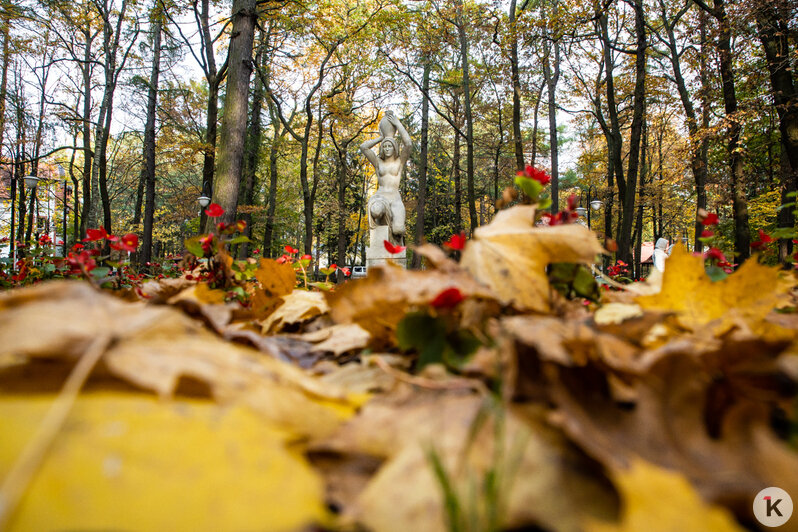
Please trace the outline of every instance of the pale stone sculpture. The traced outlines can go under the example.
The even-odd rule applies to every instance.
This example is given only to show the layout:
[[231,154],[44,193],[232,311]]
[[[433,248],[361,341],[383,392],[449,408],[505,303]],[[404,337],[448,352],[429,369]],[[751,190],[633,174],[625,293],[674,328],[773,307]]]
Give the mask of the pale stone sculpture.
[[[399,186],[404,169],[411,152],[412,141],[405,128],[391,111],[387,111],[379,126],[380,134],[378,138],[364,142],[359,148],[375,168],[378,181],[378,188],[368,201],[368,212],[370,232],[370,245],[367,251],[367,266],[382,262],[387,258],[400,259],[399,262],[404,262],[404,253],[392,254],[384,248],[384,239],[395,245],[403,246],[405,234],[405,209],[399,191]],[[379,154],[375,153],[371,148],[380,143]],[[397,138],[397,132],[401,139],[401,145]]]

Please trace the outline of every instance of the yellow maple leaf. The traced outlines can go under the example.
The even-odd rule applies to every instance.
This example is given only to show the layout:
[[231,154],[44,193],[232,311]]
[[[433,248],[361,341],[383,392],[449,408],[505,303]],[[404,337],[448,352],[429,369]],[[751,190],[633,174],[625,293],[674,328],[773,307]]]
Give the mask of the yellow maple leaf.
[[664,469],[639,459],[631,463],[630,469],[614,471],[611,476],[621,495],[622,507],[620,523],[609,523],[592,520],[586,523],[585,529],[589,532],[675,532],[742,532],[744,529],[738,525],[728,510],[705,503],[682,474]]
[[704,259],[699,256],[694,256],[679,243],[667,261],[660,293],[637,297],[636,302],[644,309],[676,312],[679,325],[692,331],[718,319],[712,330],[717,334],[725,332],[735,319],[742,319],[753,325],[762,321],[771,310],[778,305],[790,288],[790,283],[783,279],[778,268],[759,264],[755,259],[748,260],[735,272],[722,280],[714,282],[705,274]]
[[604,252],[593,232],[578,224],[570,224],[547,227],[538,227],[534,224],[535,206],[516,206],[498,213],[491,223],[476,230],[473,239],[468,242],[462,256],[461,265],[480,281],[494,290],[505,303],[511,303],[520,308],[545,312],[550,310],[551,290],[546,273],[546,266],[551,263],[560,262],[592,263],[598,255]]
[[[190,400],[162,401],[153,396],[121,391],[90,392],[79,397],[68,419],[9,523],[9,530],[183,530],[202,531],[267,529],[277,531],[297,530],[326,520],[323,483],[304,457],[290,447],[294,435],[244,409],[218,406],[208,401]],[[4,477],[32,437],[54,398],[48,394],[5,395],[0,395],[0,479]]]
[[262,288],[269,297],[277,297],[290,294],[293,290],[296,284],[296,274],[291,264],[287,263],[278,263],[276,260],[264,258],[260,260],[259,268],[255,272],[255,277],[260,283]]

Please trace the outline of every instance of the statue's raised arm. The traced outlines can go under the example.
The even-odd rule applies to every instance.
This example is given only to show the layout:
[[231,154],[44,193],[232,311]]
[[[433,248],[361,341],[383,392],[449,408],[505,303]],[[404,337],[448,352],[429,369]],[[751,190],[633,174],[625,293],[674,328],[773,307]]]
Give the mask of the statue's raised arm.
[[378,167],[378,162],[377,155],[371,148],[379,143],[384,139],[382,135],[376,139],[368,140],[362,143],[360,147],[361,152],[365,155],[371,164],[377,169]]
[[400,159],[403,166],[409,159],[412,148],[412,140],[405,128],[392,112],[388,112],[386,116],[388,120],[395,128],[402,140],[402,146],[400,155]]

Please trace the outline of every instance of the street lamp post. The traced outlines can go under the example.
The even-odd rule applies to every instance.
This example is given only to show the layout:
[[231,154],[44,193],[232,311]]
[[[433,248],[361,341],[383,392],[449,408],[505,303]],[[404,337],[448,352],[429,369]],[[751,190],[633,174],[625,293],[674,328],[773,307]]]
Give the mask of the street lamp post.
[[32,235],[33,233],[34,210],[36,198],[36,190],[40,177],[29,175],[23,178],[25,186],[30,196],[28,211],[28,226],[25,232]]
[[[68,187],[66,179],[66,171],[59,163],[57,167],[58,169],[59,176],[63,181],[63,233],[62,252],[64,257],[66,257],[67,241],[68,210],[67,195],[70,187]],[[57,229],[54,229],[54,232],[57,236]]]
[[[604,203],[595,195],[596,190],[594,185],[589,185],[587,189],[580,192],[580,206],[577,210],[577,213],[581,216],[585,216],[586,213],[588,229],[591,229],[591,210],[596,211],[600,210]],[[589,208],[581,207],[582,201],[585,195],[585,191],[587,194],[587,204]]]

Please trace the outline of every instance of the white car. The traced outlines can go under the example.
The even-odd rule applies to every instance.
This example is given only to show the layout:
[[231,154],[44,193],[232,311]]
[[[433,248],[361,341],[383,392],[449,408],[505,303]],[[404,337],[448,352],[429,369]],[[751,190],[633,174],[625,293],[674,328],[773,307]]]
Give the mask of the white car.
[[367,273],[367,266],[353,266],[351,269],[351,278],[353,279],[362,278],[366,277]]

